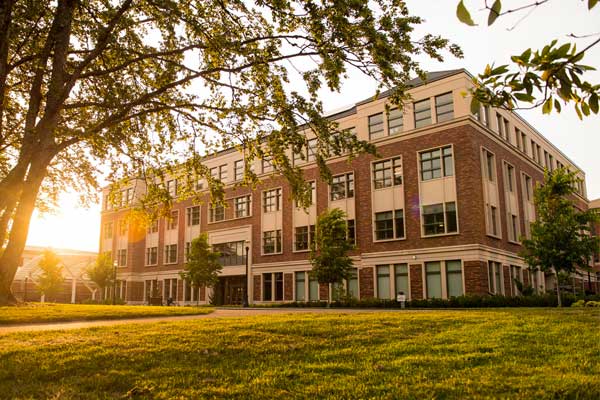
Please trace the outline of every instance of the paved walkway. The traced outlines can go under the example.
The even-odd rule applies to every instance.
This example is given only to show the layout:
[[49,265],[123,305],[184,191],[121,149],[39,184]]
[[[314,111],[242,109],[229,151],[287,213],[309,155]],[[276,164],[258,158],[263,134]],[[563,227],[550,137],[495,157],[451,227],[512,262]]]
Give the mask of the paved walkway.
[[323,313],[338,314],[364,313],[377,312],[397,312],[400,310],[363,309],[309,308],[250,308],[246,309],[236,308],[218,308],[213,312],[208,314],[177,316],[167,316],[143,318],[135,318],[112,320],[78,321],[70,322],[54,322],[35,324],[28,324],[0,326],[0,334],[5,334],[17,332],[47,331],[54,330],[76,329],[96,327],[111,326],[123,324],[139,324],[159,322],[179,321],[205,319],[218,318],[235,318],[262,315],[289,314]]

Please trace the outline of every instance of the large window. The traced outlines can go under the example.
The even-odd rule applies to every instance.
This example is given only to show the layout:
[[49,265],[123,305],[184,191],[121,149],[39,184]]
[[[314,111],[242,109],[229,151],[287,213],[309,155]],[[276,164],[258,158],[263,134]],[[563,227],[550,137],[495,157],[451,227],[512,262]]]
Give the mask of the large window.
[[457,220],[455,202],[447,202],[438,204],[423,206],[422,213],[423,211],[423,230],[425,235],[436,235],[440,234],[453,233],[457,231]]
[[350,271],[349,278],[347,281],[347,291],[350,296],[354,298],[358,298],[359,294],[358,277],[358,272],[357,268],[351,268]]
[[399,185],[402,185],[402,161],[400,156],[392,159],[377,162],[373,163],[373,180],[374,188],[377,189]]
[[221,203],[212,203],[209,209],[209,222],[214,222],[223,221],[225,218],[225,214],[224,205]]
[[281,230],[276,230],[272,231],[267,231],[263,232],[263,254],[273,254],[282,252],[282,245]]
[[227,178],[227,166],[226,164],[211,168],[210,171],[212,178],[213,178],[217,180],[225,181]]
[[353,245],[356,243],[356,236],[355,221],[356,220],[352,219],[351,220],[347,220],[347,238],[349,242]]
[[519,240],[519,235],[520,233],[518,216],[513,214],[509,212],[508,214],[509,234],[509,241],[516,242]]
[[419,128],[428,125],[432,123],[431,114],[430,99],[426,99],[421,101],[414,103],[414,110],[415,128]]
[[234,199],[234,206],[235,218],[239,218],[246,217],[250,216],[251,204],[251,195],[244,196],[238,197]]
[[425,262],[426,282],[426,293],[428,299],[435,298],[441,298],[442,294],[441,287],[442,289],[441,280],[441,262]]
[[318,301],[319,299],[319,284],[316,278],[312,277],[309,273],[309,301]]
[[119,230],[119,234],[120,236],[124,236],[127,234],[128,230],[128,224],[126,219],[124,218],[125,219],[120,219],[118,225]]
[[498,212],[497,207],[493,206],[494,205],[489,205],[489,217],[490,229],[489,233],[493,235],[494,236],[499,236],[499,231],[500,233],[499,227]]
[[200,206],[193,206],[195,207],[190,207],[186,209],[186,222],[187,226],[193,226],[200,225]]
[[273,172],[274,168],[271,160],[273,159],[270,157],[265,156],[262,160],[262,173],[264,173]]
[[369,137],[371,140],[374,139],[379,138],[384,136],[383,113],[377,113],[379,114],[372,115],[368,117],[369,127]]
[[306,279],[306,273],[303,271],[299,272],[295,272],[295,300],[301,302],[305,301],[305,295],[306,285],[305,287]]
[[390,299],[390,270],[389,265],[376,265],[377,281],[377,297],[380,299]]
[[420,153],[420,158],[421,180],[424,181],[439,178],[443,176],[451,176],[454,174],[453,155],[451,146],[447,146],[442,148],[426,151]]
[[533,201],[533,182],[531,177],[525,174],[522,175],[523,179],[523,183],[525,196],[526,201],[531,202]]
[[333,177],[331,186],[330,191],[330,197],[331,201],[354,197],[354,173],[345,173],[347,174],[338,175]]
[[167,230],[173,230],[177,229],[178,225],[179,216],[179,212],[178,210],[174,210],[172,211],[171,211],[170,215],[167,220]]
[[311,225],[309,226],[295,227],[294,238],[294,251],[304,251],[309,250],[311,242],[313,243],[315,235],[315,225]]
[[483,150],[484,165],[485,171],[485,175],[490,182],[495,182],[496,178],[495,161],[495,155],[487,150]]
[[504,287],[502,266],[499,262],[489,261],[488,264],[488,288],[490,293],[498,295],[504,295]]
[[165,259],[164,263],[166,264],[170,264],[177,263],[177,244],[171,244],[165,246]]
[[262,275],[263,277],[263,300],[266,301],[271,301],[273,297],[272,294],[272,282],[273,282],[271,273],[267,273]]
[[404,214],[402,209],[399,210],[375,213],[375,240],[381,240],[398,239],[404,237]]
[[403,114],[402,110],[398,108],[394,108],[389,111],[388,118],[388,129],[389,135],[393,135],[402,132],[403,128]]
[[244,160],[236,160],[234,164],[234,177],[235,181],[239,181],[243,180],[244,176]]
[[[312,205],[316,203],[316,183],[317,182],[313,181],[308,182],[308,183],[310,187],[311,191],[310,205]],[[295,207],[299,208],[300,206],[297,199],[296,201],[295,199]]]
[[279,211],[281,208],[281,190],[280,188],[274,189],[263,192],[263,212],[270,212]]
[[107,239],[108,239],[112,238],[113,234],[113,222],[106,222],[104,225],[104,238]]
[[435,97],[436,109],[437,122],[441,122],[446,121],[453,119],[453,96],[452,91]]
[[146,248],[146,253],[145,264],[146,266],[150,266],[157,265],[158,261],[158,247],[148,247],[150,248]]
[[234,241],[236,242],[231,242],[215,244],[213,246],[213,250],[220,253],[219,263],[223,266],[242,265],[246,264],[246,256],[245,252],[244,241]]
[[445,261],[446,271],[446,279],[447,293],[448,297],[452,297],[461,296],[465,293],[463,292],[462,271],[462,265],[460,260]]
[[123,267],[127,265],[127,249],[118,249],[117,252],[117,264],[119,267]]
[[309,139],[307,142],[307,162],[312,162],[316,161],[316,157],[318,149],[318,142],[317,138],[312,138],[314,139]]
[[409,284],[408,265],[404,263],[402,264],[394,264],[395,284],[395,289],[397,295],[400,291],[401,292],[408,297],[409,291]]
[[153,219],[155,220],[152,220],[147,228],[147,234],[152,234],[158,232],[159,227],[159,223],[157,219]]
[[506,181],[506,185],[505,183],[506,190],[510,192],[514,192],[515,188],[515,170],[513,166],[509,164],[505,163]]

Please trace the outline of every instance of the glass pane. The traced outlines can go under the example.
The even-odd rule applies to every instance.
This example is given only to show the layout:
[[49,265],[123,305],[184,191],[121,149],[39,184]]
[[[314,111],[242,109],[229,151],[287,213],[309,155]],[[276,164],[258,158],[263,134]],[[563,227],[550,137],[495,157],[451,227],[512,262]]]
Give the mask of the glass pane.
[[295,278],[296,284],[295,289],[296,297],[296,301],[304,301],[305,299],[305,272],[296,272],[295,274]]
[[408,272],[408,268],[407,264],[395,264],[395,280],[396,294],[403,291],[403,294],[408,296],[409,291]]
[[455,260],[446,262],[447,280],[447,285],[448,297],[460,296],[464,294],[463,292],[462,275],[461,264],[460,260]]
[[390,299],[390,283],[389,270],[389,266],[377,266],[377,282],[378,298],[383,299]]
[[318,301],[319,299],[319,286],[318,281],[314,279],[310,279],[309,282],[309,300],[312,301]]
[[429,262],[425,264],[426,272],[426,282],[427,298],[441,298],[441,285],[440,262]]

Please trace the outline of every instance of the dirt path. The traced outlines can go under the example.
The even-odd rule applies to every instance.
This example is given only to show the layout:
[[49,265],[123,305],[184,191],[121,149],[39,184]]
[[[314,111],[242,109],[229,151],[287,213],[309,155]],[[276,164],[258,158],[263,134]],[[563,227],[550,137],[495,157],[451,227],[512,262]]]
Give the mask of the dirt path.
[[123,324],[139,324],[159,322],[178,321],[217,318],[235,318],[262,315],[289,314],[324,313],[340,314],[359,313],[382,312],[399,312],[399,310],[351,309],[337,309],[307,308],[303,309],[279,308],[268,309],[260,308],[239,309],[227,308],[219,308],[209,314],[177,316],[166,316],[143,318],[133,318],[113,320],[80,321],[66,322],[55,322],[35,324],[10,325],[0,326],[0,334],[5,334],[17,332],[49,331],[54,330],[76,329],[96,327],[111,326]]

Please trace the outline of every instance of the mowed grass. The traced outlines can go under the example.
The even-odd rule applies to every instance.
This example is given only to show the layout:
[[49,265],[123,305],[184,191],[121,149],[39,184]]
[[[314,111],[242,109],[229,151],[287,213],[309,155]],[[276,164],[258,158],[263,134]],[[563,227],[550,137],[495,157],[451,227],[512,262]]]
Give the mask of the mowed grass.
[[211,313],[213,309],[209,307],[163,307],[155,306],[93,305],[70,304],[28,303],[28,304],[14,307],[0,307],[0,325],[38,323],[111,319],[135,318],[161,316],[169,316],[199,314]]
[[277,398],[399,399],[444,398],[600,398],[600,312],[589,310],[510,309],[512,310],[384,312],[357,314],[305,314],[262,316],[233,319],[213,319],[118,326],[77,330],[0,335],[0,397],[14,399],[47,398],[75,399],[142,398],[154,399],[221,398],[252,399]]

